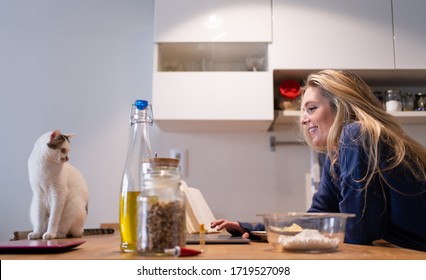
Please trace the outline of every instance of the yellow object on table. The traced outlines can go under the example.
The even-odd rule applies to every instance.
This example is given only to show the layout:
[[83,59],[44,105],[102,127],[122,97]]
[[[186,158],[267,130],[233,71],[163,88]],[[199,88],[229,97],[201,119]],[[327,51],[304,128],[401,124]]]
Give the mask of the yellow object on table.
[[204,224],[200,224],[200,243],[201,251],[204,252],[205,242],[205,229]]

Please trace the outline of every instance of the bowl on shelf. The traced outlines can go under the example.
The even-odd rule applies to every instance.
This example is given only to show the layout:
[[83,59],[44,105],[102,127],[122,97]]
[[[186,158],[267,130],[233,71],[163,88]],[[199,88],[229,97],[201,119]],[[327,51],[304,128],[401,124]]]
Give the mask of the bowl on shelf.
[[335,251],[344,240],[347,218],[354,217],[354,214],[338,213],[311,213],[289,212],[287,213],[271,213],[262,215],[264,222],[266,231],[267,239],[274,249],[278,251],[299,251],[314,252]]
[[301,87],[299,82],[295,80],[286,80],[282,81],[279,87],[280,96],[278,105],[281,110],[299,110],[300,106],[300,101]]

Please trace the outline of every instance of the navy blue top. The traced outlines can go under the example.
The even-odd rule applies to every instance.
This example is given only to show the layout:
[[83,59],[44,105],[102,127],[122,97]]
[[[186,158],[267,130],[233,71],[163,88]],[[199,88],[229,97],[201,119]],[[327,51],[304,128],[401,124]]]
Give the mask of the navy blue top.
[[[345,242],[356,244],[370,244],[376,240],[383,239],[399,246],[419,250],[426,251],[426,182],[416,180],[410,171],[401,166],[389,171],[383,171],[384,180],[375,175],[366,190],[362,179],[368,167],[368,159],[363,147],[359,144],[360,132],[360,125],[352,122],[344,127],[340,141],[338,163],[335,169],[335,179],[330,173],[330,161],[327,157],[324,165],[319,189],[314,195],[311,207],[307,212],[331,212],[352,213],[356,214],[356,218],[348,218],[345,238]],[[264,230],[264,224],[253,225],[246,223],[240,223],[247,231],[256,230]],[[381,167],[385,166],[384,158],[394,153],[390,147],[382,147]],[[232,232],[230,233],[241,235],[240,233]]]

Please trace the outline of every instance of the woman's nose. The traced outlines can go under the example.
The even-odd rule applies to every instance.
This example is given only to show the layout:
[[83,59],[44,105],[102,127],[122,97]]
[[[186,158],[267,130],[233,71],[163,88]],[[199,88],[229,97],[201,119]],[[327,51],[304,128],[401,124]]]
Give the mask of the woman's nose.
[[309,121],[309,119],[306,114],[302,113],[301,117],[300,122],[302,125],[306,125]]

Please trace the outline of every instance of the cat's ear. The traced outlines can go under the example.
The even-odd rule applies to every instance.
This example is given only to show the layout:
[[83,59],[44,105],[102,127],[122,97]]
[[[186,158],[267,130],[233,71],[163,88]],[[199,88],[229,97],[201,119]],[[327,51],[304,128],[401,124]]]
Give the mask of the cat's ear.
[[58,129],[53,131],[52,132],[50,136],[50,140],[51,142],[54,138],[55,139],[61,135],[61,131]]
[[62,134],[65,136],[70,139],[71,138],[75,136],[75,134]]

